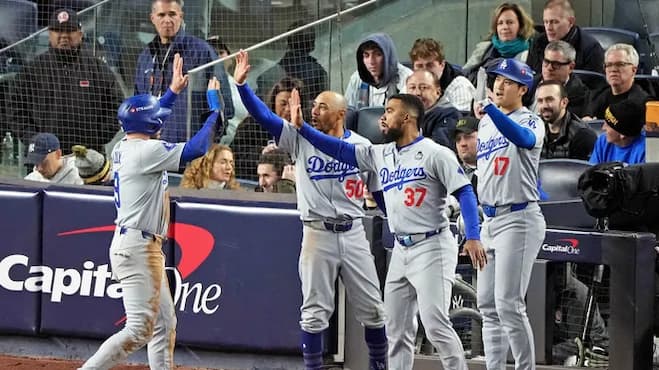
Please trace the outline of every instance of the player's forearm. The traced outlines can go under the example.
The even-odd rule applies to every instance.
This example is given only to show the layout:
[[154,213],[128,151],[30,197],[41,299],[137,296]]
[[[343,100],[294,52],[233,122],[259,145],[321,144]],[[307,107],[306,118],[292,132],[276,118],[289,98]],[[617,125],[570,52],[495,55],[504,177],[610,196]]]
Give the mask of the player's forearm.
[[209,149],[213,140],[215,124],[219,116],[219,112],[215,111],[209,115],[201,129],[185,144],[181,157],[181,162],[184,163],[188,162],[204,155]]
[[272,112],[270,110],[254,93],[246,83],[237,86],[243,104],[252,117],[273,136],[275,137],[277,141],[279,140],[283,126],[283,119]]
[[336,159],[341,162],[348,164],[355,167],[359,167],[357,161],[356,156],[355,145],[325,134],[317,130],[306,123],[305,122],[298,132],[315,147],[324,153]]
[[485,112],[489,115],[497,128],[505,137],[516,145],[528,149],[532,149],[535,145],[536,137],[532,130],[522,126],[515,122],[502,112],[493,104],[489,104],[484,108]]
[[468,184],[455,191],[453,195],[459,200],[461,213],[463,217],[465,225],[465,231],[466,239],[471,240],[480,240],[479,220],[478,213],[478,207],[475,195],[473,191],[473,187],[469,184]]
[[159,99],[160,104],[161,108],[173,109],[172,108],[178,95],[175,93],[169,88],[168,88],[164,95]]

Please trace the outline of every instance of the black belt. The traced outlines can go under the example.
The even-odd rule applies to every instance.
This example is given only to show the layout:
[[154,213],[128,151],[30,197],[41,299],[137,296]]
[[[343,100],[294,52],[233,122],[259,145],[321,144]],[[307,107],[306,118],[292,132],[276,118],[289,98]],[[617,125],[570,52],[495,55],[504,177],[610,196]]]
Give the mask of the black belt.
[[438,234],[443,230],[442,229],[438,229],[430,231],[424,233],[408,234],[393,234],[400,245],[406,247],[410,247],[414,245],[419,242]]
[[482,204],[483,213],[489,217],[493,217],[525,209],[528,206],[529,202],[524,202],[522,203],[513,204],[498,206],[493,206]]
[[[143,238],[145,239],[156,240],[155,234],[145,231],[140,230],[136,230],[136,231],[140,231]],[[129,229],[130,228],[125,227],[121,226],[123,227],[120,227],[120,232],[118,232],[122,235],[126,234]]]
[[335,233],[339,233],[346,232],[352,229],[353,225],[353,221],[347,221],[338,223],[327,221],[303,221],[304,224],[313,228],[320,229],[324,229]]

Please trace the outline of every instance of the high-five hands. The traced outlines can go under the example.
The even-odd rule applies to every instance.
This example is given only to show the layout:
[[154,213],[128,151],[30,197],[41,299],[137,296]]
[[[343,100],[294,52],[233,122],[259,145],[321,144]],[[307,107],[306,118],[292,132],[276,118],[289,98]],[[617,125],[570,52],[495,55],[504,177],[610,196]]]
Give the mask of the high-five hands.
[[244,84],[247,78],[248,73],[251,67],[249,64],[249,60],[248,53],[241,49],[236,56],[236,65],[234,71],[234,79],[236,84],[240,85]]
[[170,85],[170,89],[177,94],[181,93],[188,85],[189,77],[187,74],[183,75],[183,58],[177,52],[174,57],[173,71],[172,80]]
[[299,130],[303,125],[303,118],[301,105],[301,101],[299,92],[296,88],[292,90],[289,100],[289,107],[291,114],[291,123]]

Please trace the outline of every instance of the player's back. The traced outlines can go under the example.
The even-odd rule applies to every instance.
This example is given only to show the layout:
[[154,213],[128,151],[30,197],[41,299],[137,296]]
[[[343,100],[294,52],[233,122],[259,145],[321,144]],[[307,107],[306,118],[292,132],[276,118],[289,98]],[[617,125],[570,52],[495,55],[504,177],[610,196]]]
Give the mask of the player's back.
[[169,198],[166,193],[168,185],[167,169],[173,170],[178,168],[183,144],[171,144],[158,140],[122,139],[114,148],[112,152],[115,205],[117,209],[117,216],[115,223],[119,226],[137,229],[160,235],[166,234],[169,217]]

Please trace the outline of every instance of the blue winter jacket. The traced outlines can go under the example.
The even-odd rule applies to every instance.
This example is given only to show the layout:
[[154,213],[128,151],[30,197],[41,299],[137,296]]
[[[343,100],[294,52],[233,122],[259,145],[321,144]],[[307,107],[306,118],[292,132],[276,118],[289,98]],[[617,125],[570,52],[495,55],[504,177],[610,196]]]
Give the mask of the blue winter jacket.
[[[135,80],[135,94],[142,94],[149,93],[156,96],[164,94],[171,82],[174,54],[179,53],[183,59],[183,70],[184,74],[191,69],[217,59],[217,54],[204,40],[186,34],[181,29],[170,45],[164,63],[157,61],[157,51],[161,43],[157,35],[141,53],[138,58]],[[234,116],[234,110],[230,86],[222,64],[220,63],[215,66],[195,75],[195,81],[182,91],[173,109],[172,115],[166,121],[161,134],[161,139],[170,142],[186,142],[187,106],[187,99],[188,89],[192,88],[191,137],[199,130],[203,122],[200,117],[209,110],[206,101],[206,93],[208,81],[214,74],[221,83],[221,94],[223,99],[225,120]]]

